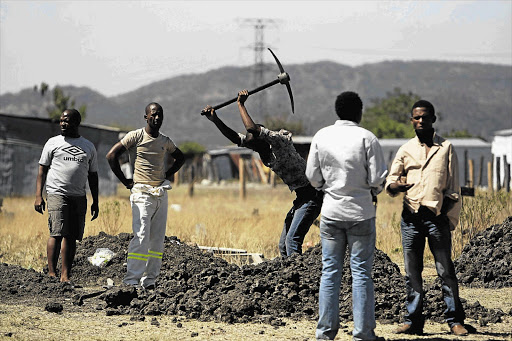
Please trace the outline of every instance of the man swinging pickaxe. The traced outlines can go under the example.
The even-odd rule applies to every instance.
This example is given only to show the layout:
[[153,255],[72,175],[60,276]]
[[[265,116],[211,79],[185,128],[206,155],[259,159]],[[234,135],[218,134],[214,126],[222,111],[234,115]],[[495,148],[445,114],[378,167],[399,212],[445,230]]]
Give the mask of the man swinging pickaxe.
[[[244,90],[240,91],[237,98],[216,106],[207,106],[201,113],[214,123],[224,136],[239,146],[251,149],[258,153],[263,163],[274,171],[292,191],[296,192],[296,198],[286,217],[279,243],[280,256],[288,256],[295,253],[302,253],[302,243],[311,225],[320,213],[323,197],[323,192],[314,190],[305,175],[306,162],[297,152],[293,146],[292,135],[289,131],[282,129],[278,131],[269,130],[262,125],[255,124],[246,109],[245,103],[250,94],[255,93],[278,83],[286,84],[291,99],[292,111],[294,110],[293,99],[289,82],[289,76],[284,71],[280,63],[272,52],[281,72],[277,80],[250,91]],[[237,133],[227,126],[218,117],[215,110],[236,101],[237,101],[240,114],[247,132],[246,134]]]
[[[268,83],[249,91],[248,90],[248,95],[251,95],[261,91],[277,84],[283,84],[286,86],[291,102],[292,113],[294,113],[294,101],[292,92],[290,84],[290,78],[289,74],[285,72],[283,66],[275,55],[270,48],[268,49],[274,58],[276,62],[281,73],[277,77],[274,81]],[[237,101],[238,97],[236,97],[217,105],[213,106],[214,111],[224,107]],[[204,111],[200,114],[205,115]]]

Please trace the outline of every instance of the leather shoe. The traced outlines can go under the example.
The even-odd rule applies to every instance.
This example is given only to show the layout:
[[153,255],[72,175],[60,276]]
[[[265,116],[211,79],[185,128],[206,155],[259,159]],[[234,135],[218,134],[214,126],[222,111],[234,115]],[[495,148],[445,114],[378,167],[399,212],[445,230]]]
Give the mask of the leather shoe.
[[395,334],[403,334],[422,335],[423,333],[423,329],[421,328],[414,327],[412,324],[404,323],[395,330],[392,332]]
[[457,336],[463,336],[468,335],[468,331],[465,327],[460,324],[455,324],[450,328],[452,333],[453,334]]

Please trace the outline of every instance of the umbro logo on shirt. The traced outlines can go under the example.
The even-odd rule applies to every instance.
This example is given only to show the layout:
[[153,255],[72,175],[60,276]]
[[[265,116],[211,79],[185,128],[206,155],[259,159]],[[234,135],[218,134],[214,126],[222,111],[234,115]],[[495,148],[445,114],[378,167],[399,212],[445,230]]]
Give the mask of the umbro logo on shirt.
[[65,155],[64,160],[67,161],[74,161],[83,162],[84,160],[83,156],[82,158],[76,157],[82,154],[86,154],[80,147],[76,146],[69,146],[68,147],[61,149],[72,156],[73,157],[66,157]]
[[69,146],[65,148],[63,148],[63,152],[64,151],[74,156],[80,155],[81,154],[85,154],[85,153],[80,147],[76,146]]

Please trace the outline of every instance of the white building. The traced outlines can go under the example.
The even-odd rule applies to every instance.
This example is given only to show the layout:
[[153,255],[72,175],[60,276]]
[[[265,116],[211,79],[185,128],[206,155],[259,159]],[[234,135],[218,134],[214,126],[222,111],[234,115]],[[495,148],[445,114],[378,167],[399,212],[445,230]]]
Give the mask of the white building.
[[[510,165],[512,161],[512,129],[508,129],[504,130],[496,131],[493,139],[492,144],[491,150],[494,157],[493,168],[493,185],[496,190],[498,187],[498,180],[502,187],[506,187],[504,183],[505,176],[507,175],[507,171],[506,167],[508,166],[508,172],[510,172]],[[509,187],[510,185],[510,173],[508,173],[509,179]],[[498,177],[498,172],[499,174],[499,180]]]

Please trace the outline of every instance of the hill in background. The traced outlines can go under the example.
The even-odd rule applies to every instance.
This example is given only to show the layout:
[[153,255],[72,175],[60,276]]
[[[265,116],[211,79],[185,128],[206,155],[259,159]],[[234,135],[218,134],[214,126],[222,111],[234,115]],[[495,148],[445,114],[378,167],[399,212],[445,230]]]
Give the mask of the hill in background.
[[[296,65],[284,65],[290,75],[295,103],[295,115],[291,114],[289,97],[284,86],[277,85],[266,91],[264,95],[256,94],[247,99],[246,107],[256,121],[262,122],[267,115],[302,121],[308,135],[312,135],[321,128],[335,122],[334,102],[337,95],[343,91],[350,90],[360,93],[366,108],[370,106],[372,99],[385,97],[387,93],[398,87],[404,92],[412,92],[432,102],[442,117],[436,126],[441,133],[453,130],[466,130],[473,135],[490,139],[494,131],[512,127],[512,67],[487,64],[420,61],[411,62],[391,61],[352,67],[331,62],[320,62]],[[215,105],[236,96],[238,90],[254,88],[251,67],[225,67],[200,74],[184,75],[156,82],[127,93],[112,97],[107,97],[87,87],[61,86],[66,94],[75,99],[77,106],[87,104],[87,123],[137,128],[144,125],[143,115],[145,106],[153,100],[163,105],[165,117],[162,130],[178,144],[187,141],[195,141],[210,148],[230,144],[211,123],[199,113],[208,104]],[[51,91],[44,97],[32,89],[27,89],[15,94],[10,93],[0,96],[0,112],[10,114],[41,117],[47,117],[46,109],[52,102]],[[236,131],[244,131],[235,103],[218,111],[219,116]],[[273,81],[278,73],[277,66],[269,64],[264,81]],[[266,113],[259,113],[258,101],[265,96]]]

